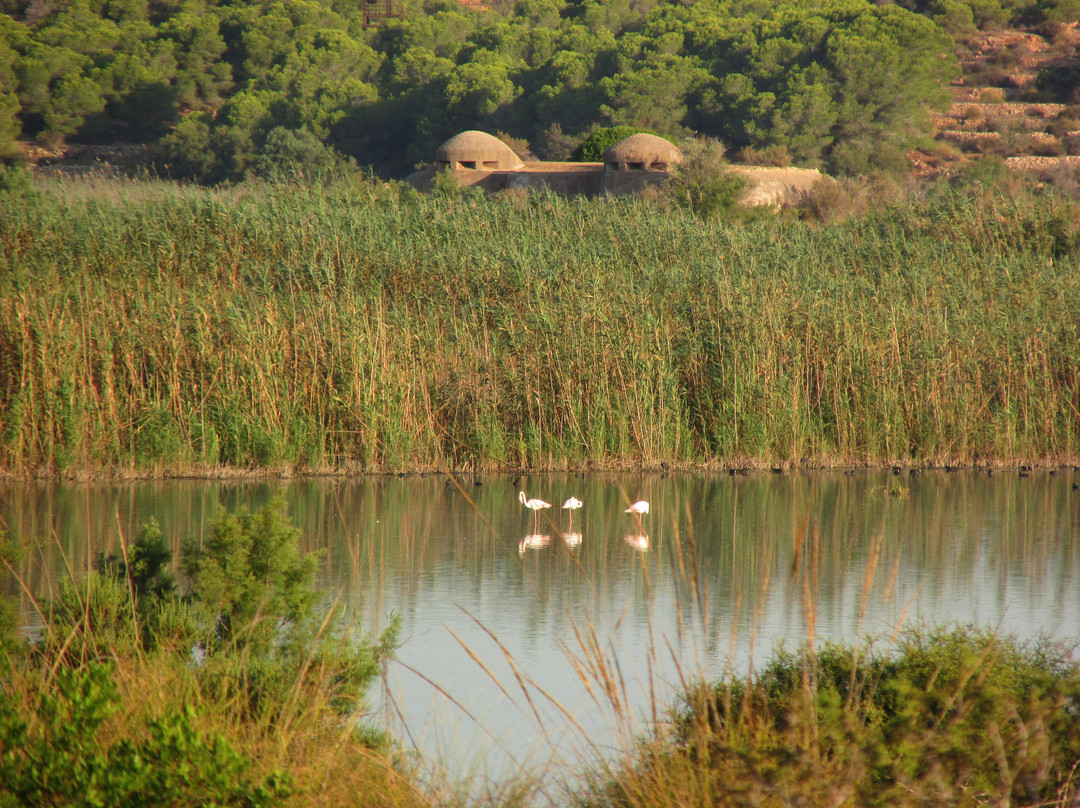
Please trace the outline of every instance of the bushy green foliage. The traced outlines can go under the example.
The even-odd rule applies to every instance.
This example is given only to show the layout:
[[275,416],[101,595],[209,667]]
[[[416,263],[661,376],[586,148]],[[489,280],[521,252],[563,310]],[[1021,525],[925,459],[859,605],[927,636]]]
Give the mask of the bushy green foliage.
[[335,153],[397,173],[429,159],[438,143],[459,130],[478,128],[556,147],[561,140],[622,126],[679,137],[692,133],[722,138],[733,147],[785,147],[798,162],[824,161],[838,170],[856,172],[892,159],[928,132],[927,108],[946,103],[946,85],[955,70],[950,38],[940,26],[994,18],[987,1],[944,0],[915,12],[861,0],[834,0],[813,6],[791,0],[759,7],[716,0],[691,4],[563,1],[507,4],[481,14],[452,4],[410,5],[406,17],[363,31],[363,4],[329,6],[306,3],[211,4],[197,13],[186,5],[97,4],[76,0],[21,22],[0,16],[0,151],[20,134],[52,145],[68,139],[155,141],[158,166],[172,174],[212,183],[303,164],[306,173]]
[[290,693],[301,693],[315,686],[328,695],[336,710],[356,710],[362,703],[363,695],[378,674],[380,662],[391,653],[396,641],[396,622],[373,644],[340,622],[340,607],[331,607],[331,615],[325,620],[315,612],[314,576],[318,554],[300,554],[298,542],[299,532],[288,522],[283,499],[279,497],[257,513],[220,511],[203,546],[188,544],[184,548],[183,570],[191,581],[195,629],[208,679],[216,681],[224,693],[240,692],[256,713],[288,706]]
[[1080,758],[1080,738],[1073,730],[1080,703],[1080,667],[1064,648],[1043,641],[1024,645],[976,627],[907,631],[892,650],[880,653],[870,646],[833,645],[791,653],[781,650],[753,678],[732,677],[711,686],[692,689],[676,720],[674,734],[647,744],[585,803],[594,806],[743,805],[826,804],[860,806],[911,806],[933,804],[972,804],[972,795],[999,804],[1034,805],[1067,803],[1076,797],[1075,767]]
[[76,665],[108,659],[111,654],[130,656],[137,654],[142,647],[143,639],[139,630],[137,608],[132,599],[128,582],[111,573],[101,574],[93,573],[81,584],[68,578],[62,579],[49,603],[48,622],[41,638],[33,650],[44,658]]
[[299,532],[288,523],[281,499],[255,514],[242,511],[231,513],[221,510],[214,521],[204,545],[186,544],[184,554],[184,571],[190,580],[202,622],[207,630],[205,642],[210,649],[220,646],[242,648],[251,645],[265,652],[279,643],[281,630],[287,626],[296,626],[310,620],[314,596],[312,585],[318,558],[313,553],[301,556],[298,544]]
[[173,559],[173,552],[155,520],[152,519],[141,528],[137,537],[126,556],[113,554],[106,558],[99,558],[97,568],[114,572],[113,576],[129,583],[139,606],[146,610],[153,608],[172,596],[175,590],[175,579],[169,570]]
[[54,680],[33,695],[33,722],[24,721],[14,702],[16,695],[0,687],[0,805],[131,806],[174,806],[195,805],[246,808],[281,805],[290,792],[288,783],[276,773],[260,781],[249,776],[251,762],[220,735],[202,733],[192,722],[195,712],[189,708],[146,721],[145,735],[102,742],[106,721],[120,709],[121,697],[111,667],[103,663],[92,663],[85,666],[59,669]]
[[0,163],[0,193],[13,202],[21,198],[32,196],[37,193],[32,186],[30,170],[24,165],[16,162],[7,165]]
[[147,523],[125,557],[115,555],[99,560],[100,570],[81,581],[63,579],[49,602],[47,623],[33,653],[51,664],[79,665],[156,651],[199,656],[201,682],[222,697],[240,697],[254,714],[269,719],[300,693],[318,690],[336,712],[355,712],[363,707],[363,697],[396,642],[396,621],[372,642],[344,620],[342,606],[329,606],[329,614],[317,612],[313,577],[318,555],[299,553],[299,532],[290,525],[280,497],[258,513],[220,511],[203,546],[186,545],[182,564],[192,590],[180,600],[169,570],[173,555],[155,523]]
[[[182,599],[172,586],[172,554],[156,524],[148,523],[125,553],[100,559],[99,569],[78,580],[63,580],[56,591],[40,594],[42,624],[32,644],[18,642],[9,635],[10,604],[0,600],[0,779],[0,806],[32,805],[233,806],[249,808],[284,804],[295,792],[295,778],[255,757],[267,754],[264,741],[290,749],[289,722],[303,723],[303,738],[322,738],[324,754],[340,748],[355,770],[342,777],[374,791],[349,794],[350,804],[403,804],[382,793],[416,795],[409,783],[371,757],[371,747],[386,742],[376,731],[356,723],[363,713],[363,696],[394,645],[395,624],[373,641],[344,622],[340,608],[317,615],[312,576],[315,557],[299,553],[297,531],[289,525],[281,499],[255,514],[221,512],[211,526],[205,546],[187,553],[187,571],[193,576],[191,593]],[[6,572],[15,572],[16,546],[0,542],[0,559]],[[304,772],[311,761],[286,769]]]
[[643,132],[651,134],[657,134],[649,129],[624,125],[611,127],[601,127],[590,133],[573,151],[570,156],[571,161],[588,162],[601,162],[606,150],[620,141],[634,134]]
[[730,171],[723,144],[713,140],[699,138],[682,143],[682,161],[674,167],[671,179],[663,185],[660,193],[674,203],[688,208],[703,218],[729,216],[739,211],[738,199],[746,183],[740,175]]
[[265,176],[283,175],[289,177],[315,177],[324,176],[342,164],[341,158],[337,155],[312,133],[304,129],[292,130],[281,127],[277,127],[268,133],[262,152],[256,162],[258,173]]

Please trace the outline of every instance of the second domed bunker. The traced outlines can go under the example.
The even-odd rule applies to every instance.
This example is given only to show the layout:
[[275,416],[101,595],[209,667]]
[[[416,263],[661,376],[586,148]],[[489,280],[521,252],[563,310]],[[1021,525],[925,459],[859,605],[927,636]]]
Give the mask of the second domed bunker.
[[636,133],[612,145],[604,152],[603,159],[606,171],[656,171],[667,172],[682,159],[682,153],[674,144],[659,136],[646,133]]

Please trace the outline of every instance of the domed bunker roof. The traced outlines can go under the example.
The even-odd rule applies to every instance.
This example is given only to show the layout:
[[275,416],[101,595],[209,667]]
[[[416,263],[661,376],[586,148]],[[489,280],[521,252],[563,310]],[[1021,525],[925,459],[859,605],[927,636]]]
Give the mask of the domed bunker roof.
[[627,170],[666,171],[682,160],[682,153],[677,147],[665,139],[653,134],[636,133],[612,145],[604,152],[603,161],[609,170]]
[[482,131],[468,130],[451,137],[436,149],[436,164],[438,168],[454,171],[463,170],[514,170],[523,166],[523,162],[507,145],[493,136]]

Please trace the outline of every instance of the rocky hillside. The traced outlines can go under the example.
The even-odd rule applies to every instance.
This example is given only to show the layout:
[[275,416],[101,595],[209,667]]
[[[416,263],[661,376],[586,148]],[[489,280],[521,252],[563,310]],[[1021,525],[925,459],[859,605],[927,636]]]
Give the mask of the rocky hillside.
[[1011,167],[1028,170],[1051,171],[1080,164],[1080,90],[1070,96],[1040,88],[1039,76],[1049,70],[1062,77],[1080,70],[1080,26],[1074,23],[1041,32],[1012,30],[978,33],[961,46],[962,78],[953,85],[954,102],[946,113],[935,117],[937,148],[912,154],[917,174],[949,173],[969,159],[983,155],[998,155]]

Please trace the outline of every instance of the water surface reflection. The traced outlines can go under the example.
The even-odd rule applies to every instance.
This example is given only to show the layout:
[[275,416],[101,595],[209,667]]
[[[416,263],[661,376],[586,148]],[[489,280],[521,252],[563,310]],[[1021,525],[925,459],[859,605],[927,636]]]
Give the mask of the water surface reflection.
[[[631,728],[616,718],[650,716],[685,676],[711,674],[766,658],[775,643],[798,644],[810,635],[838,639],[889,634],[901,621],[975,621],[1026,637],[1080,638],[1080,501],[1072,473],[988,476],[970,471],[895,477],[892,473],[797,473],[742,476],[609,474],[462,479],[452,485],[445,476],[296,480],[252,483],[179,481],[124,485],[32,485],[0,488],[0,518],[7,533],[38,541],[38,549],[22,570],[38,589],[70,567],[84,571],[99,551],[119,552],[121,534],[130,539],[152,517],[177,550],[185,540],[201,541],[217,508],[260,507],[282,490],[306,550],[323,550],[319,585],[330,595],[345,598],[377,629],[393,612],[402,616],[404,643],[381,697],[387,722],[405,722],[404,737],[461,770],[488,765],[495,775],[517,765],[541,766],[561,755],[622,742]],[[521,489],[549,503],[580,499],[580,508],[529,510],[518,499]],[[648,515],[625,512],[636,499],[651,503]]]

